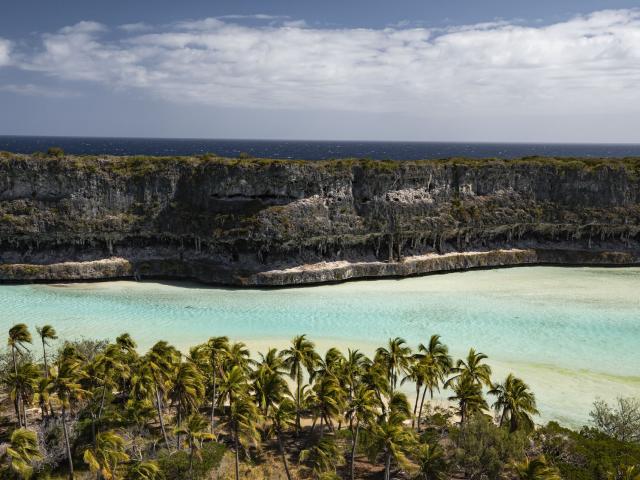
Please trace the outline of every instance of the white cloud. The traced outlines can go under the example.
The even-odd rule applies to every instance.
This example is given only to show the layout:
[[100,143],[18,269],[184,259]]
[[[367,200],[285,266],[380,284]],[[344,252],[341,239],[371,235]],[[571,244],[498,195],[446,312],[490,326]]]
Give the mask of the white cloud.
[[279,20],[291,18],[289,16],[283,15],[256,14],[249,15],[235,14],[231,14],[229,15],[223,15],[216,18],[223,19],[243,19],[266,20]]
[[138,22],[136,23],[131,23],[119,25],[118,29],[128,33],[135,33],[146,32],[152,30],[153,28],[152,26],[144,22]]
[[14,94],[32,96],[39,96],[53,98],[62,98],[77,97],[81,95],[79,93],[66,90],[62,90],[48,87],[48,86],[37,85],[29,83],[23,84],[0,84],[0,92],[6,92]]
[[293,23],[264,26],[250,26],[224,22],[225,18],[210,18],[153,27],[154,34],[129,29],[121,38],[105,35],[106,27],[94,22],[83,22],[43,36],[43,47],[34,53],[23,52],[23,67],[67,80],[95,82],[119,89],[139,89],[155,97],[176,102],[216,105],[298,109],[331,109],[365,111],[401,111],[416,114],[449,114],[456,115],[509,112],[524,112],[535,114],[639,110],[640,99],[640,9],[602,11],[546,26],[535,27],[503,21],[430,30],[425,28],[346,29],[321,29]]
[[6,65],[10,64],[10,57],[11,49],[12,45],[10,41],[0,38],[0,67]]

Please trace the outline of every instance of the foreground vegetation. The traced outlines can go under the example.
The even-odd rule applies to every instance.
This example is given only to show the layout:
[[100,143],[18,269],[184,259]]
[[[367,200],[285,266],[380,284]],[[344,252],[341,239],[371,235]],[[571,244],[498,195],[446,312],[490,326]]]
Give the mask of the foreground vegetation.
[[[8,350],[1,360],[2,392],[0,478],[198,479],[207,478],[346,478],[491,479],[504,478],[553,480],[558,478],[640,480],[640,402],[622,398],[614,407],[597,400],[591,413],[592,425],[576,432],[552,423],[536,429],[535,418],[538,413],[535,396],[523,380],[511,374],[497,383],[485,355],[472,349],[465,358],[454,361],[436,334],[413,352],[402,338],[391,339],[370,358],[357,350],[342,352],[332,347],[322,358],[305,335],[295,337],[285,350],[272,349],[253,357],[243,343],[232,343],[225,337],[215,337],[183,354],[166,342],[159,342],[141,356],[133,339],[125,333],[114,341],[58,341],[52,326],[39,327],[35,339],[24,323],[9,329]],[[451,406],[441,407],[432,399],[437,391],[446,391]],[[412,403],[399,389],[403,384],[416,392]]]

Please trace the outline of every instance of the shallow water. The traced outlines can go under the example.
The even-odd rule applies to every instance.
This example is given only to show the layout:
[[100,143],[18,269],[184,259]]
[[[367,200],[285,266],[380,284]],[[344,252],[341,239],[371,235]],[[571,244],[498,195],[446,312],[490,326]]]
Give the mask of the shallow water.
[[511,371],[524,378],[537,393],[542,422],[553,419],[577,426],[587,422],[590,405],[597,396],[611,401],[617,396],[640,396],[640,268],[605,269],[595,268],[526,267],[507,269],[464,272],[398,280],[357,281],[344,284],[273,290],[238,290],[206,287],[189,283],[117,282],[53,285],[0,285],[0,308],[3,329],[21,320],[33,327],[50,322],[64,338],[112,338],[127,330],[144,350],[161,338],[183,349],[219,334],[247,342],[251,348],[262,351],[270,346],[283,347],[294,334],[307,333],[322,351],[330,346],[359,348],[368,353],[391,337],[402,336],[413,346],[427,341],[432,333],[440,334],[455,356],[463,356],[470,346],[488,354],[497,380]]

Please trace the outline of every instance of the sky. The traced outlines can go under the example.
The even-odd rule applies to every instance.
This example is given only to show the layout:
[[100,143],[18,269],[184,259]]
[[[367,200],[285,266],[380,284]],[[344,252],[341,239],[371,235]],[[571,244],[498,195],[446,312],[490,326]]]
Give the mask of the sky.
[[174,0],[89,2],[85,0],[5,0],[0,13],[0,135],[40,135],[343,140],[560,142],[640,142],[640,1],[531,0],[287,0]]

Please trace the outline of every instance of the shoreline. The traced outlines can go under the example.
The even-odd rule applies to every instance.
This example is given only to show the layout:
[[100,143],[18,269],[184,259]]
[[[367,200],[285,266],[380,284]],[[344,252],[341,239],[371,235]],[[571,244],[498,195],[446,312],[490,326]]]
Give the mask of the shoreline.
[[226,266],[211,265],[195,262],[181,262],[180,268],[176,268],[177,259],[158,259],[130,260],[119,256],[83,262],[63,262],[47,264],[0,264],[0,284],[57,283],[95,282],[121,280],[188,280],[207,285],[235,288],[286,288],[338,283],[357,280],[396,279],[463,271],[531,266],[543,266],[626,267],[640,266],[640,252],[631,251],[523,248],[452,252],[441,254],[432,253],[405,257],[399,261],[388,262],[378,261],[352,261],[344,260],[304,264],[253,272],[240,272]]

